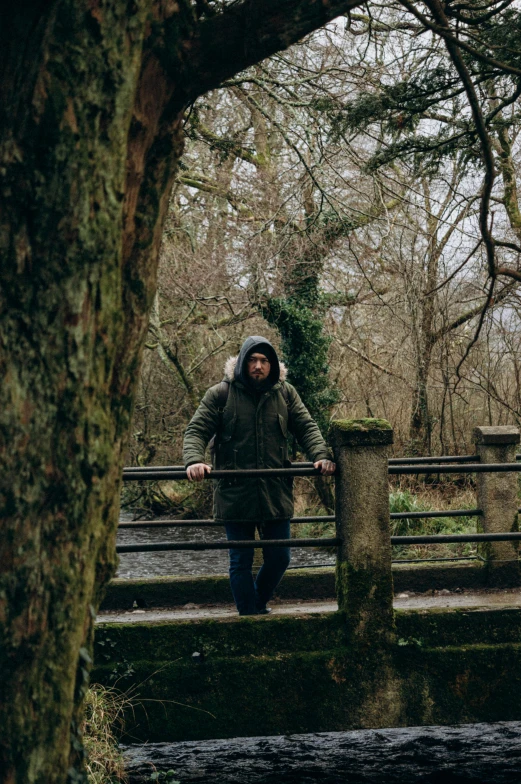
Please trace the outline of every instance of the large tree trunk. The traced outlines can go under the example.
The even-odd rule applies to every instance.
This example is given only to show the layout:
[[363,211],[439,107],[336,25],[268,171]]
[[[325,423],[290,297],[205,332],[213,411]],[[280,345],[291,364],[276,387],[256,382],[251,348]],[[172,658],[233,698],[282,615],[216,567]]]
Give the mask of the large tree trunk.
[[3,200],[0,227],[2,257],[0,314],[1,334],[0,451],[1,457],[0,626],[0,779],[4,782],[61,782],[68,768],[71,781],[82,768],[78,710],[88,677],[93,622],[101,589],[114,571],[122,454],[125,446],[147,315],[154,293],[160,228],[179,151],[180,111],[168,104],[173,88],[153,54],[143,55],[146,14],[131,2],[112,3],[110,7],[72,0],[35,10],[33,20],[14,18],[2,45],[8,48],[4,71],[2,133]]
[[187,102],[225,77],[287,45],[356,2],[288,0],[283,11],[275,0],[235,3],[230,12],[198,21],[188,0],[47,0],[28,0],[0,11],[0,158],[2,198],[0,216],[0,461],[0,516],[0,780],[5,784],[22,784],[82,781],[82,745],[78,732],[83,694],[88,680],[93,622],[103,587],[114,572],[121,469],[149,310],[153,301],[161,231],[181,145],[181,117]]

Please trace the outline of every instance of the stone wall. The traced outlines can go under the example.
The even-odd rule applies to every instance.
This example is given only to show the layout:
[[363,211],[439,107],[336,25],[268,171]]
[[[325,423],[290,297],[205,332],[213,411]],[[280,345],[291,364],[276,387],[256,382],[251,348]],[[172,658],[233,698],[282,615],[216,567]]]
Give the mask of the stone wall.
[[395,615],[395,641],[389,646],[352,646],[353,635],[348,616],[342,612],[306,615],[160,623],[99,624],[96,631],[94,680],[130,693],[134,705],[127,717],[128,740],[166,741],[371,728],[521,719],[521,611],[517,609],[481,610],[396,611]]
[[[387,421],[366,419],[332,422],[330,437],[337,464],[336,520],[339,545],[335,581],[331,569],[305,570],[288,574],[281,585],[280,598],[322,599],[337,596],[339,612],[162,622],[98,624],[96,635],[94,680],[125,690],[133,704],[128,713],[128,740],[166,741],[309,732],[521,719],[521,608],[393,611],[393,581],[395,590],[425,590],[443,587],[480,587],[485,584],[519,584],[517,548],[511,544],[484,548],[485,564],[402,565],[392,570],[388,494],[388,451],[393,432]],[[121,608],[230,602],[229,585],[225,576],[113,582],[104,607]],[[502,474],[478,475],[483,530],[493,532],[517,530],[517,475],[510,468]],[[512,462],[519,435],[507,428],[479,428],[476,439],[481,458],[490,462]]]

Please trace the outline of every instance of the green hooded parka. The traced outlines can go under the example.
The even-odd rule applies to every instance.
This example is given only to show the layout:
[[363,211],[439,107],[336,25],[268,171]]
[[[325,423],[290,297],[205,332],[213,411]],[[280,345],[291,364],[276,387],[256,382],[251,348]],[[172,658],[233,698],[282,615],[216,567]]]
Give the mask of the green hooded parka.
[[[233,469],[278,468],[288,466],[288,434],[293,434],[311,462],[331,457],[319,429],[293,386],[285,381],[286,369],[278,360],[275,350],[265,338],[254,335],[245,341],[237,358],[231,356],[225,364],[225,379],[231,383],[223,415],[221,432],[214,462],[214,468]],[[214,519],[221,522],[244,521],[259,522],[288,519],[293,516],[293,478],[275,477],[271,478],[224,479],[216,481],[214,492]],[[185,433],[183,453],[185,467],[205,461],[206,447],[216,432],[219,424],[218,402],[219,384],[210,388],[204,396]],[[271,368],[268,383],[259,391],[248,382],[246,363],[248,355],[256,351],[269,354]],[[282,384],[286,387],[287,404],[282,391]]]

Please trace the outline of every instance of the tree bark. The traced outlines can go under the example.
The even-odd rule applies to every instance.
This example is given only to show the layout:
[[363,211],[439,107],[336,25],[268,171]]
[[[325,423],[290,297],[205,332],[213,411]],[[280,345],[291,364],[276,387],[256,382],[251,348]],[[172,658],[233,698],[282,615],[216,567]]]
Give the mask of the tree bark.
[[121,469],[150,307],[155,293],[158,250],[168,197],[182,147],[181,122],[185,104],[220,80],[283,47],[355,4],[351,2],[249,0],[207,20],[198,20],[188,0],[46,0],[30,0],[0,11],[0,152],[1,182],[0,225],[0,450],[0,513],[2,521],[0,552],[0,781],[10,784],[84,781],[80,727],[82,699],[88,680],[94,617],[104,586],[114,572]]
[[81,779],[80,705],[88,679],[93,622],[102,587],[114,572],[121,466],[147,315],[153,294],[161,222],[179,148],[180,112],[164,117],[173,88],[153,54],[144,55],[145,13],[126,1],[103,6],[62,1],[34,14],[34,28],[15,16],[12,23],[3,83],[2,149],[3,191],[1,220],[1,369],[4,382],[0,394],[1,512],[4,533],[0,544],[0,613],[1,625],[0,760],[3,782],[50,782]]

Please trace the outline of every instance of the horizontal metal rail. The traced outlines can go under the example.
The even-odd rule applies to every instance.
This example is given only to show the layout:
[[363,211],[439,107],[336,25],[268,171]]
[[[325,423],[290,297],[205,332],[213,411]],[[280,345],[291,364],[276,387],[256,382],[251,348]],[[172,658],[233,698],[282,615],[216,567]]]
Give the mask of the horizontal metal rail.
[[[496,463],[488,464],[476,463],[472,464],[466,463],[442,465],[443,464],[389,465],[388,470],[389,475],[400,475],[441,473],[448,474],[475,473],[521,472],[521,462],[514,463]],[[309,476],[320,476],[320,471],[312,467],[292,467],[290,468],[277,468],[221,470],[213,470],[208,478],[216,480],[223,479],[246,479]],[[150,480],[183,480],[187,478],[186,471],[151,470],[146,472],[132,471],[126,471],[123,475],[123,481]]]
[[463,455],[461,456],[448,456],[430,457],[432,456],[420,457],[390,458],[388,461],[389,465],[410,465],[426,463],[461,463],[479,461],[479,455]]
[[[310,468],[277,468],[220,470],[213,470],[208,478],[213,479],[237,479],[289,477],[300,476],[317,476],[321,474],[319,470],[312,467]],[[182,480],[188,478],[185,470],[177,472],[158,470],[143,473],[131,471],[123,473],[123,481],[148,480],[171,480],[175,479]]]
[[162,471],[175,472],[184,471],[186,470],[184,465],[170,465],[166,466],[129,466],[123,468],[123,473],[140,473],[145,474],[149,472]]
[[435,544],[450,543],[483,542],[500,541],[521,541],[521,532],[505,532],[503,533],[475,533],[440,535],[425,535],[397,536],[391,536],[391,545],[397,545]]
[[483,511],[479,509],[470,509],[468,510],[463,509],[459,510],[433,511],[390,513],[390,520],[409,519],[440,518],[448,517],[479,516],[483,515]]
[[[120,522],[118,528],[123,529],[139,529],[169,527],[222,527],[226,523],[208,519],[182,520],[174,520],[124,521]],[[461,510],[431,511],[391,513],[390,520],[411,519],[440,518],[448,517],[479,516],[483,514],[482,510],[477,509]],[[315,522],[326,523],[337,521],[335,515],[317,515],[291,518],[290,524],[303,524]]]
[[498,463],[486,464],[478,463],[474,464],[448,465],[429,465],[407,466],[400,465],[394,466],[389,466],[388,473],[392,475],[405,474],[451,473],[455,474],[462,473],[483,473],[488,472],[492,473],[501,472],[521,472],[521,463]]
[[339,546],[342,540],[337,538],[311,538],[313,539],[241,540],[206,542],[166,542],[133,544],[116,546],[116,552],[120,553],[200,550],[227,550],[231,548],[248,548],[281,547],[322,547]]
[[[166,527],[209,527],[224,526],[225,522],[220,522],[210,519],[194,520],[163,520],[141,521],[130,522],[126,521],[120,522],[118,527],[122,529]],[[291,518],[290,524],[302,524],[314,522],[335,522],[335,515],[297,517]],[[247,521],[242,521],[246,524]]]
[[400,559],[391,561],[392,564],[408,564],[412,563],[453,562],[465,561],[474,560],[478,560],[478,557],[474,555],[468,556],[442,557],[436,557],[408,559]]
[[[124,473],[136,473],[145,474],[158,471],[165,472],[185,472],[186,470],[184,465],[174,465],[170,466],[147,466],[125,467],[123,470]],[[314,464],[311,462],[302,462],[298,461],[296,462],[292,462],[290,467],[303,468],[313,468]]]
[[[389,465],[403,465],[427,463],[436,463],[441,462],[445,463],[462,462],[470,462],[479,460],[478,455],[468,455],[460,457],[437,458],[433,457],[411,458],[389,458]],[[172,465],[168,466],[149,466],[125,467],[123,470],[124,476],[130,473],[143,475],[143,478],[147,478],[146,474],[159,472],[178,473],[187,471],[183,465]],[[292,462],[290,468],[313,468],[314,464],[311,462]]]
[[[239,548],[290,547],[332,547],[341,545],[342,541],[340,538],[310,538],[306,539],[246,540],[236,540],[208,542],[166,542],[117,545],[116,549],[118,553],[199,550],[213,550]],[[521,541],[521,532],[505,532],[503,533],[481,533],[471,534],[391,536],[391,545],[395,546],[400,545],[435,544],[502,541]]]
[[[445,463],[443,464],[458,463],[470,463],[479,461],[479,455],[466,455],[456,456],[452,455],[450,456],[403,457],[391,458],[388,461],[389,465],[399,465],[432,464]],[[170,466],[141,466],[125,467],[123,470],[124,474],[131,473],[136,473],[145,474],[158,471],[167,472],[185,472],[185,465],[172,465]],[[303,468],[313,468],[313,462],[293,461],[290,467]],[[521,460],[521,454],[516,454],[516,460]]]

